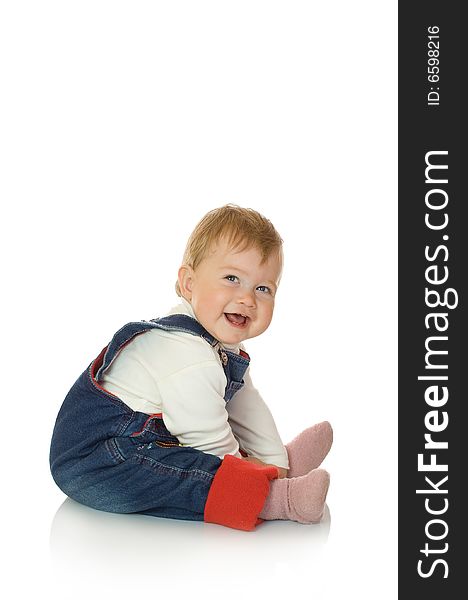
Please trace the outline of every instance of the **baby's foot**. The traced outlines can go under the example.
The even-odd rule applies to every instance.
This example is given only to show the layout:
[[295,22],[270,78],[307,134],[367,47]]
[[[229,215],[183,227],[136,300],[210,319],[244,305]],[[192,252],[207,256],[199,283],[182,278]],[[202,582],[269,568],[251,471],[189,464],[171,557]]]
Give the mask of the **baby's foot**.
[[307,475],[290,479],[289,491],[290,501],[291,519],[303,523],[318,523],[322,518],[330,480],[329,474],[326,470],[320,469],[315,469]]
[[299,477],[304,475],[317,468],[322,462],[328,453],[331,447],[333,439],[333,431],[329,422],[325,421],[313,426],[305,430],[297,436],[289,443],[285,446],[289,457],[289,464],[288,477]]
[[322,519],[330,478],[328,472],[322,469],[315,469],[306,475],[290,479],[275,479],[270,484],[270,491],[259,518],[267,520],[274,520],[278,519],[295,521],[305,524],[317,523]]

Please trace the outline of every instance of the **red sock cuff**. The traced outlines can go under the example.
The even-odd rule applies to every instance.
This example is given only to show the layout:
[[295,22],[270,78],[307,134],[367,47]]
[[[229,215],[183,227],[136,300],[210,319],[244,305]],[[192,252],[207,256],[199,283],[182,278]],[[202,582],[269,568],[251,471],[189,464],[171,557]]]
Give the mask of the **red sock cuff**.
[[231,455],[226,455],[212,482],[205,507],[204,516],[205,521],[247,531],[253,530],[262,520],[258,518],[268,495],[270,487],[270,480],[278,478],[278,469],[273,466],[269,467],[254,464]]

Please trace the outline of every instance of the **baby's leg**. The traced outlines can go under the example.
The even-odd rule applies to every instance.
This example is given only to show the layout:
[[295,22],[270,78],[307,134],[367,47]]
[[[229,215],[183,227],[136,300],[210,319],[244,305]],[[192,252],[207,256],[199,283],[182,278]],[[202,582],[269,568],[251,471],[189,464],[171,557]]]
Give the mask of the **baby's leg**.
[[333,432],[330,423],[324,421],[313,426],[305,430],[285,446],[289,457],[289,466],[288,477],[299,477],[308,473],[320,465],[328,453],[331,447],[333,439]]
[[157,441],[136,445],[131,437],[122,436],[105,442],[96,448],[94,452],[80,460],[75,468],[54,469],[54,476],[58,484],[65,493],[77,501],[96,509],[115,513],[140,513],[160,517],[204,521],[244,530],[254,529],[270,489],[270,481],[278,476],[276,467],[260,466],[252,464],[233,456],[227,455],[222,459],[189,447],[160,447]]
[[291,520],[306,524],[317,523],[322,519],[330,478],[328,472],[322,469],[315,469],[306,475],[294,478],[276,479],[270,483],[270,492],[267,498],[259,517],[266,520]]

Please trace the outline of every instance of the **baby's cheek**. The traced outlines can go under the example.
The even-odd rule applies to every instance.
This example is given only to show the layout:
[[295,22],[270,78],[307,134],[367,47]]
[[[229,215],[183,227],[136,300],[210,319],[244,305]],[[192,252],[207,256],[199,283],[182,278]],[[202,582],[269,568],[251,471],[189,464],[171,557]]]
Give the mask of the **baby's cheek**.
[[266,330],[270,324],[272,320],[273,314],[273,309],[265,311],[265,312],[262,319],[263,323],[262,322],[263,330]]

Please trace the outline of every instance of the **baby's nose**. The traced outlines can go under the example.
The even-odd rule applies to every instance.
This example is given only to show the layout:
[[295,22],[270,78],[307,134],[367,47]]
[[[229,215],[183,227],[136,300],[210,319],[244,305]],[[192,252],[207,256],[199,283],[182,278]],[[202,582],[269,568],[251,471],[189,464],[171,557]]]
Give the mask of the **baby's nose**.
[[255,308],[256,304],[256,301],[255,294],[248,290],[243,290],[240,295],[239,302],[247,307],[251,308]]

